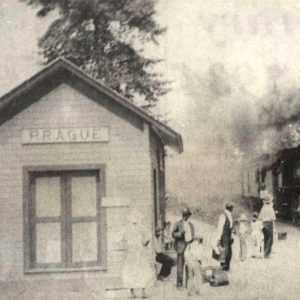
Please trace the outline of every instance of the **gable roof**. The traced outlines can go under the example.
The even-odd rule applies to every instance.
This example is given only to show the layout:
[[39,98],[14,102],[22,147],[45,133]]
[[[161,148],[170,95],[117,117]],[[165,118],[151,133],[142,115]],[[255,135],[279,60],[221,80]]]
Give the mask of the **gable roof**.
[[[66,78],[70,78],[80,84],[85,86],[86,89],[93,89],[109,97],[111,101],[129,111],[149,125],[152,130],[157,134],[164,144],[169,146],[181,154],[183,150],[182,136],[165,124],[157,120],[143,109],[138,107],[130,101],[95,79],[88,75],[69,61],[63,58],[58,58],[24,82],[0,98],[0,124],[8,120],[31,104],[33,101],[37,101],[44,95],[48,93],[60,84],[64,82]],[[31,102],[23,100],[30,96]]]

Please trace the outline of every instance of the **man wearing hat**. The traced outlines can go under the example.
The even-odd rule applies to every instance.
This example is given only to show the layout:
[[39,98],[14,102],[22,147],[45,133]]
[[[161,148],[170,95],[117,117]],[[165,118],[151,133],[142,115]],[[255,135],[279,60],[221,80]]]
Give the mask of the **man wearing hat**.
[[188,208],[184,208],[182,212],[182,219],[180,220],[175,223],[172,232],[172,236],[175,240],[174,247],[177,253],[177,287],[182,289],[183,285],[183,279],[184,257],[184,252],[188,244],[193,241],[194,235],[194,227],[192,223],[188,221],[189,217],[191,216],[191,212]]
[[233,221],[232,217],[233,205],[230,201],[225,204],[225,208],[224,212],[220,215],[218,222],[218,246],[222,246],[224,248],[225,252],[225,262],[221,262],[221,265],[224,271],[229,271],[230,267],[230,263],[232,255],[232,245],[233,241],[232,237]]
[[267,191],[262,195],[264,195],[263,202],[263,206],[261,209],[259,216],[259,220],[261,220],[263,224],[264,246],[264,258],[268,258],[271,252],[272,247],[273,243],[273,235],[275,219],[276,219],[275,213],[273,207],[273,198],[271,194]]

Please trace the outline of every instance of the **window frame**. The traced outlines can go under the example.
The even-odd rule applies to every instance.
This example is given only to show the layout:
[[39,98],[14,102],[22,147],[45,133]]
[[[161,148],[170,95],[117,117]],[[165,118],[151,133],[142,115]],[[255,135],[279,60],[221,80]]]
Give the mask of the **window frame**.
[[[105,164],[90,164],[86,165],[68,165],[38,166],[23,166],[23,223],[24,227],[23,234],[24,250],[24,274],[35,273],[62,272],[103,270],[107,270],[106,243],[106,209],[102,205],[102,198],[106,195],[105,186]],[[36,226],[32,226],[30,218],[34,215],[33,212],[35,208],[34,198],[31,181],[33,177],[48,176],[60,176],[60,187],[64,186],[67,190],[61,189],[61,215],[58,217],[36,217],[35,224],[41,223],[50,224],[53,222],[60,222],[61,226],[61,240],[63,244],[61,246],[61,263],[57,264],[38,264],[34,261],[36,257],[33,249],[35,244],[34,240],[36,236],[34,230]],[[71,183],[71,176],[86,176],[92,173],[96,175],[97,185],[97,216],[91,217],[73,217],[69,215],[70,211],[66,213],[67,218],[63,218],[62,211],[71,209],[72,202],[70,196],[66,194],[70,191],[70,186],[66,187]],[[93,262],[77,262],[71,263],[70,252],[72,256],[72,249],[70,246],[71,241],[66,238],[65,234],[71,234],[70,228],[73,223],[97,222],[97,256],[97,261]],[[69,197],[69,201],[64,203],[64,200]],[[67,182],[62,183],[63,179]],[[63,247],[69,247],[68,249]]]
[[294,171],[294,178],[297,178],[295,179],[300,178],[300,173],[298,176],[297,174],[297,170],[299,166],[300,168],[300,160],[297,160],[295,164]]

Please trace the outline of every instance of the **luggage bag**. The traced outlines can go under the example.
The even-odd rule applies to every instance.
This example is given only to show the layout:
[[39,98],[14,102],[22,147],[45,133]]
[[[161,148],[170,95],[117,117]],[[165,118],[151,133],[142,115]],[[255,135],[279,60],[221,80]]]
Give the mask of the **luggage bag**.
[[227,272],[221,269],[215,269],[213,272],[212,278],[210,280],[210,286],[216,287],[219,286],[224,286],[229,285],[228,274]]

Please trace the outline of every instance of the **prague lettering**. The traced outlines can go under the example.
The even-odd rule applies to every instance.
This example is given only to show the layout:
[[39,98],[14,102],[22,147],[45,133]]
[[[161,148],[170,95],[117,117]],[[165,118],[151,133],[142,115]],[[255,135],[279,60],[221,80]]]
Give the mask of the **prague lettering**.
[[102,127],[100,128],[72,128],[50,129],[26,129],[22,131],[22,144],[32,144],[55,143],[73,143],[96,142],[108,142],[109,140],[108,127]]

